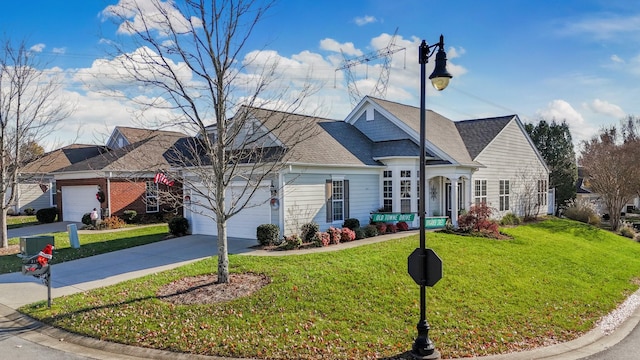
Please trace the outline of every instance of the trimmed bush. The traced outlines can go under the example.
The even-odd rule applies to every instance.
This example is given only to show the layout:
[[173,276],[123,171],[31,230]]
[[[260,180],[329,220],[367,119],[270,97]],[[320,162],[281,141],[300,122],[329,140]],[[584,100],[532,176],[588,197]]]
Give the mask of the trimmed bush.
[[293,235],[285,237],[283,246],[286,250],[290,250],[299,248],[302,244],[302,241],[301,237],[296,234]]
[[633,224],[627,222],[623,222],[620,229],[620,235],[632,239],[634,239],[636,235],[635,227],[634,229]]
[[491,219],[492,209],[484,203],[471,205],[471,209],[465,214],[458,217],[458,225],[461,231],[476,234],[483,236],[497,238],[499,235],[499,230],[498,223]]
[[352,241],[356,239],[356,235],[354,231],[346,227],[341,230],[341,242],[348,242]]
[[364,228],[365,235],[367,238],[374,237],[378,235],[378,230],[376,226],[372,224],[368,225]]
[[[566,202],[566,206],[563,213],[565,217],[574,220],[593,225],[599,225],[599,218],[595,209],[595,205],[590,202],[586,200],[571,200]],[[607,216],[606,221],[608,218],[608,214]]]
[[301,231],[301,237],[303,241],[304,242],[308,243],[313,242],[316,240],[316,235],[319,231],[319,226],[318,224],[314,222],[310,222],[303,225],[302,224]]
[[409,226],[406,222],[402,221],[396,224],[398,231],[407,231],[409,230]]
[[256,234],[257,238],[259,244],[263,246],[269,246],[274,245],[279,243],[280,231],[279,227],[275,224],[263,224],[258,226]]
[[383,223],[378,223],[375,225],[377,229],[379,235],[382,235],[386,233],[387,231],[387,224]]
[[348,228],[352,230],[354,230],[360,227],[360,223],[358,219],[354,218],[349,218],[344,221],[343,228]]
[[137,211],[133,210],[124,210],[123,213],[124,214],[120,217],[128,224],[132,224],[134,221],[137,215]]
[[56,219],[58,215],[58,211],[56,207],[53,207],[49,208],[45,208],[41,209],[36,212],[36,216],[37,220],[41,223],[53,223]]
[[397,225],[393,224],[387,224],[387,232],[390,233],[395,233],[399,230],[398,229]]
[[358,228],[354,230],[356,238],[354,239],[358,240],[366,238],[366,234],[364,229],[362,228]]
[[85,225],[92,225],[91,216],[90,218],[90,213],[85,213],[82,217],[81,222]]
[[31,216],[35,214],[35,209],[31,208],[25,208],[24,211],[25,215]]
[[505,214],[500,221],[501,226],[502,225],[519,225],[520,223],[520,218],[512,212],[508,212],[510,213]]
[[187,219],[181,216],[177,216],[168,221],[169,232],[175,236],[182,236],[188,234],[189,224]]
[[332,227],[330,227],[327,231],[330,237],[330,243],[333,244],[339,244],[341,239],[341,229]]

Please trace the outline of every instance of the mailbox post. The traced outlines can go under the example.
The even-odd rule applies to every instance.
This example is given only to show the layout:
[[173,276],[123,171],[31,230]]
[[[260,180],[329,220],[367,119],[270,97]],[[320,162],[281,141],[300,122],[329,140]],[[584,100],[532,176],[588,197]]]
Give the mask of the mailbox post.
[[[54,240],[53,236],[41,236],[37,237],[24,237],[20,239],[21,252],[18,256],[22,258],[22,275],[30,275],[42,280],[47,287],[47,303],[48,307],[51,307],[51,263]],[[45,244],[39,252],[34,254],[36,248],[44,244]]]

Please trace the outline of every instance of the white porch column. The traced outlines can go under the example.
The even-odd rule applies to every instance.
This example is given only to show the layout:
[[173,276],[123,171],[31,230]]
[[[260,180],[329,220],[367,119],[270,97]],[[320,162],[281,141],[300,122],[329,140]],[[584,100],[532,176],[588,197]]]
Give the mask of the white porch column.
[[450,178],[451,184],[451,220],[452,224],[456,229],[458,226],[458,222],[457,218],[458,214],[458,182],[459,178]]
[[465,179],[466,181],[466,185],[465,187],[467,196],[466,199],[465,210],[469,211],[471,206],[474,202],[474,200],[472,196],[473,186],[472,181],[469,177],[469,179]]

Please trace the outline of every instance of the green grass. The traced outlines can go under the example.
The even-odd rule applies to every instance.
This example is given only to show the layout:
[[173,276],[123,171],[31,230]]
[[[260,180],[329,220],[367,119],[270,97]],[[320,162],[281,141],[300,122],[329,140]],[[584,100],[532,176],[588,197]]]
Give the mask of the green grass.
[[[61,232],[50,234],[42,234],[54,236],[55,248],[53,255],[52,264],[78,259],[113,251],[154,242],[165,239],[168,233],[168,228],[166,224],[134,228],[130,230],[125,230],[112,232],[102,231],[96,231],[90,234],[79,234],[80,249],[75,249],[70,247],[69,237],[67,232]],[[0,256],[0,274],[20,271],[21,267],[21,259],[14,254]],[[19,244],[19,238],[10,238],[9,245]]]
[[[216,257],[170,271],[81,294],[56,299],[49,310],[44,302],[23,307],[21,311],[42,321],[80,334],[122,343],[189,353],[237,357],[279,359],[359,359],[392,357],[409,351],[416,335],[416,324],[419,318],[419,288],[407,274],[407,257],[419,243],[417,236],[333,252],[290,256],[264,257],[231,255],[231,272],[249,272],[267,274],[273,282],[251,296],[220,304],[180,306],[165,303],[155,295],[160,286],[183,277],[209,273],[216,270]],[[504,229],[514,240],[496,240],[429,232],[426,243],[444,260],[444,278],[427,292],[427,317],[431,326],[430,337],[444,358],[501,353],[520,350],[554,341],[568,341],[591,329],[599,318],[613,309],[638,287],[635,283],[640,272],[640,245],[625,238],[573,221],[553,219],[534,224]]]
[[37,220],[35,215],[31,216],[7,216],[7,229],[14,229],[23,227],[28,226],[35,225],[39,224],[38,220]]

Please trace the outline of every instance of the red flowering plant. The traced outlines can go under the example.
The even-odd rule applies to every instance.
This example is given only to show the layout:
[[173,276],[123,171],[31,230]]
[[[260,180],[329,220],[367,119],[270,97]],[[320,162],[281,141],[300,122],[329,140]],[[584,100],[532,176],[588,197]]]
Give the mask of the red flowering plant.
[[356,237],[355,231],[352,230],[346,227],[344,228],[342,228],[341,235],[341,242],[347,242],[354,241]]
[[341,239],[341,229],[332,227],[330,227],[327,231],[327,232],[330,236],[330,243],[333,244],[339,244]]
[[387,231],[387,224],[383,223],[377,223],[376,226],[377,229],[379,234],[382,235],[386,233]]
[[398,231],[408,231],[409,229],[409,227],[407,223],[403,221],[401,221],[396,224]]
[[398,228],[396,224],[388,224],[387,227],[387,232],[392,233],[396,233],[398,230]]

